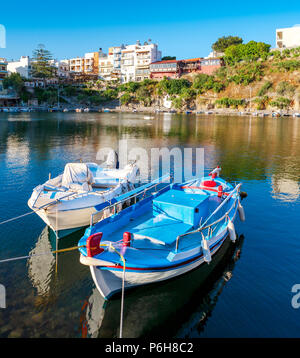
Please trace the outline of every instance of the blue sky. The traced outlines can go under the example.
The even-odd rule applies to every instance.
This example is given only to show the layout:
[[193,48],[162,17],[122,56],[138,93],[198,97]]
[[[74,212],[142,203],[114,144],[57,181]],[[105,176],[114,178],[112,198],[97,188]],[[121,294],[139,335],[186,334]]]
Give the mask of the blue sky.
[[32,55],[32,51],[38,44],[43,43],[52,53],[54,57],[60,59],[81,56],[86,52],[93,52],[101,46],[105,52],[109,46],[134,43],[137,39],[142,42],[150,38],[158,44],[164,55],[173,55],[180,59],[206,56],[211,50],[211,44],[219,37],[226,35],[237,35],[243,38],[245,43],[251,40],[267,42],[275,47],[275,29],[300,24],[300,0],[278,1],[251,0],[251,2],[237,1],[202,0],[178,1],[165,0],[157,1],[137,1],[101,0],[75,1],[63,0],[59,2],[55,0],[42,2],[38,0],[26,1],[7,1],[1,2],[0,23],[6,27],[6,49],[0,48],[0,57],[5,57],[9,60],[18,58],[22,55]]

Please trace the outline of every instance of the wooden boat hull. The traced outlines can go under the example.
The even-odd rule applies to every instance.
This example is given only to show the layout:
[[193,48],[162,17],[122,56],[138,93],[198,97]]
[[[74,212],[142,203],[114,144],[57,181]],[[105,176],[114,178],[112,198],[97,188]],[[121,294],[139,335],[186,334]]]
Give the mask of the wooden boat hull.
[[[176,262],[170,263],[170,267],[145,270],[137,269],[125,269],[125,278],[124,285],[125,289],[128,289],[148,284],[164,281],[184,274],[197,268],[202,265],[207,265],[204,259],[202,252],[200,250],[199,254],[191,258],[187,258],[187,260],[178,264]],[[105,299],[109,299],[114,295],[122,290],[123,268],[111,268],[107,266],[96,266],[90,265],[91,274],[97,288],[101,294]],[[210,249],[212,258],[216,254],[225,242],[228,235],[227,229],[210,242]],[[84,263],[84,257],[81,255],[81,262]],[[199,241],[201,237],[199,233]]]

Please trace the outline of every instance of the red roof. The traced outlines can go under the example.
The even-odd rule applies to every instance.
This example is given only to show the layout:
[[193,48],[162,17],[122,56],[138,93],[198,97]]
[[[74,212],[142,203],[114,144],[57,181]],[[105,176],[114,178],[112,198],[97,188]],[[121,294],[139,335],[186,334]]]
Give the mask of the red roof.
[[191,62],[194,61],[199,61],[204,59],[202,58],[195,58],[191,59],[185,59],[180,61],[186,62],[191,61]]
[[161,61],[157,61],[150,64],[156,64],[171,63],[176,63],[179,61],[175,60],[165,60]]

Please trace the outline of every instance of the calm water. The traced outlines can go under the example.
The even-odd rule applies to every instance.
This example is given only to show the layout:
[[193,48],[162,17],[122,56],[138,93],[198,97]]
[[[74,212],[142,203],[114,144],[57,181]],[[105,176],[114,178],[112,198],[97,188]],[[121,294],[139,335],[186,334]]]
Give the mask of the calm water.
[[[300,243],[299,236],[300,204],[300,118],[267,118],[164,115],[150,117],[139,114],[98,114],[52,113],[8,114],[0,113],[0,221],[28,212],[27,201],[34,187],[47,179],[49,174],[58,175],[68,161],[94,161],[98,150],[106,146],[118,149],[119,139],[128,139],[131,147],[142,146],[148,151],[152,147],[203,147],[205,151],[205,166],[207,170],[221,164],[222,175],[229,180],[242,182],[248,196],[243,203],[246,214],[246,223],[236,222],[236,230],[241,237],[236,247],[226,246],[221,256],[207,268],[208,280],[203,280],[203,272],[195,272],[180,279],[155,286],[141,288],[125,295],[124,336],[129,337],[300,337],[300,309],[294,309],[291,304],[293,284],[300,284]],[[118,335],[120,302],[117,298],[105,304],[95,288],[88,268],[80,264],[78,251],[58,255],[58,275],[55,274],[55,258],[51,255],[34,257],[30,259],[0,264],[0,283],[6,287],[6,309],[0,309],[0,337],[114,337]],[[34,214],[22,219],[0,226],[0,259],[50,251],[54,240],[41,220]],[[61,246],[76,245],[82,231],[61,242]]]

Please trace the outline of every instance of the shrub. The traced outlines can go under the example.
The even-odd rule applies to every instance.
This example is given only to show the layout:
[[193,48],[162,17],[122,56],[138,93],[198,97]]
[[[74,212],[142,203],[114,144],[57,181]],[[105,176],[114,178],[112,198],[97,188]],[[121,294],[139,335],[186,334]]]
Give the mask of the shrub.
[[259,98],[254,99],[254,101],[257,105],[257,109],[260,110],[266,109],[266,107],[269,101],[269,97],[267,96],[263,96],[265,97]]
[[100,94],[107,100],[112,100],[117,98],[118,96],[118,91],[115,89],[109,89],[111,88],[107,89]]
[[191,87],[191,82],[186,79],[169,79],[165,78],[159,82],[158,85],[158,90],[159,94],[163,94],[164,93],[170,95],[180,95],[183,89]]
[[276,89],[277,94],[282,95],[294,95],[295,91],[295,87],[291,84],[289,82],[283,81],[279,83]]
[[131,102],[133,98],[129,93],[127,93],[123,94],[120,98],[120,101],[122,105],[127,105]]
[[236,67],[235,74],[232,75],[228,77],[229,82],[233,82],[236,84],[240,84],[247,85],[252,82],[255,81],[259,81],[262,77],[264,73],[263,72],[263,68],[262,64],[254,63],[250,63],[252,64],[244,64],[239,67]]
[[193,84],[193,88],[197,90],[198,90],[199,95],[209,90],[213,90],[213,91],[218,93],[219,92],[225,88],[224,84],[216,80],[215,80],[214,76],[212,76],[205,74],[198,74],[194,79]]
[[173,98],[172,102],[172,106],[177,109],[181,109],[183,106],[183,98],[179,97],[174,97],[176,98]]
[[232,108],[236,108],[239,106],[244,106],[245,104],[245,100],[243,99],[235,99],[225,97],[218,99],[214,103],[220,107],[224,107],[227,108],[231,107]]
[[291,72],[299,69],[300,67],[300,61],[298,60],[285,60],[287,61],[282,61],[276,64],[277,67],[279,71]]
[[268,81],[264,83],[260,89],[257,94],[257,96],[261,97],[265,95],[272,86],[272,82]]
[[270,104],[272,107],[276,107],[280,109],[284,109],[289,107],[291,104],[291,100],[287,98],[281,97],[280,97],[275,100],[270,102]]

